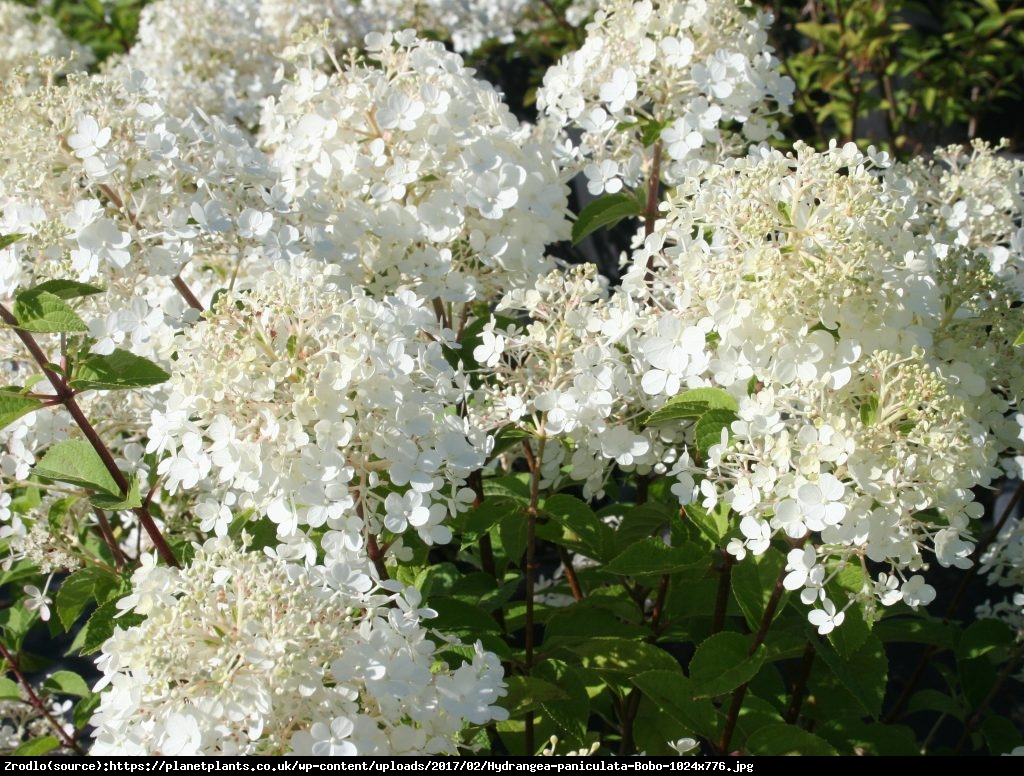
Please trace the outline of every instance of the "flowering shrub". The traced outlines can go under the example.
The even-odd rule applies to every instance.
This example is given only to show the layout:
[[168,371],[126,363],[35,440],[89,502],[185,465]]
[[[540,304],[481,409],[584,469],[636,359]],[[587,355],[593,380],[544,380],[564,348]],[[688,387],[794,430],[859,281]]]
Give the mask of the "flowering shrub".
[[[3,661],[4,749],[21,754],[557,754],[799,754],[1010,753],[1024,745],[999,696],[1024,659],[1023,535],[1012,502],[990,526],[986,495],[1020,473],[1024,380],[1019,354],[1024,164],[981,142],[902,162],[854,145],[785,144],[774,125],[793,95],[766,40],[772,18],[731,0],[604,0],[573,51],[552,64],[537,89],[538,122],[521,124],[495,90],[427,32],[467,51],[544,17],[521,2],[408,4],[190,4],[196,23],[180,30],[166,2],[145,8],[137,45],[97,73],[66,74],[59,64],[21,66],[0,98],[0,141],[11,157],[0,170],[0,443]],[[631,217],[639,220],[618,284],[554,257],[561,244]],[[83,673],[45,665],[33,642],[47,627],[95,665]],[[911,675],[890,681],[891,642],[926,644]],[[963,624],[963,592],[980,571],[994,589]],[[569,183],[578,173],[594,201],[572,214]],[[591,10],[581,3],[548,24],[580,22]],[[938,665],[946,692],[924,686]],[[950,576],[962,590],[940,601]]]

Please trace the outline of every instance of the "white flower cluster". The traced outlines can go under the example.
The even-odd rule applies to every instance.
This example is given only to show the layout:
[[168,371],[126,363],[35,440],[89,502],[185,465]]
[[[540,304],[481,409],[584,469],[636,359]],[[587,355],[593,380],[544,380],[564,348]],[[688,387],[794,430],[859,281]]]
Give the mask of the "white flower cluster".
[[6,90],[23,89],[32,90],[44,84],[50,76],[82,69],[91,64],[94,58],[90,51],[76,42],[70,40],[60,31],[52,18],[37,12],[32,8],[9,0],[0,0],[0,40],[4,41],[0,52],[0,81]]
[[[446,543],[452,534],[442,521],[471,496],[458,488],[467,475],[482,464],[484,443],[456,414],[446,412],[460,401],[464,390],[441,348],[444,335],[432,313],[409,291],[377,301],[360,290],[338,291],[321,263],[298,260],[274,265],[234,292],[224,293],[204,319],[179,334],[165,409],[153,411],[148,450],[162,456],[158,470],[168,491],[194,489],[209,474],[237,508],[264,511],[277,525],[281,541],[299,542],[298,528],[326,526],[345,533],[348,546],[363,547],[366,531],[399,534],[411,526],[428,543]],[[218,508],[201,526],[222,535],[231,516]],[[356,508],[362,520],[351,519]],[[394,486],[382,495],[384,484]]]
[[[528,326],[494,318],[481,333],[474,360],[496,377],[480,391],[476,417],[483,427],[518,426],[534,436],[563,441],[545,448],[544,475],[552,483],[571,454],[571,476],[586,481],[584,495],[598,494],[610,463],[641,474],[670,472],[679,501],[712,511],[727,505],[740,523],[728,549],[737,557],[766,552],[774,536],[811,543],[790,553],[786,585],[814,607],[810,618],[823,634],[841,622],[847,601],[831,601],[825,587],[845,566],[871,562],[885,571],[853,595],[865,603],[924,605],[935,595],[921,574],[932,554],[941,565],[966,568],[973,546],[969,522],[982,514],[970,491],[997,476],[996,457],[1016,450],[1018,424],[1004,414],[1017,390],[1002,377],[1012,371],[994,355],[1008,350],[1018,327],[1006,288],[990,273],[975,272],[966,246],[949,246],[943,229],[906,228],[904,216],[916,204],[911,194],[893,189],[868,158],[849,146],[817,153],[800,146],[794,155],[764,151],[710,168],[706,176],[671,195],[655,230],[635,253],[621,290],[611,296],[582,268],[506,295],[498,308],[530,315]],[[724,389],[737,404],[737,418],[695,454],[693,421],[642,427],[640,421],[685,389]]]
[[775,133],[771,115],[787,108],[792,99],[793,82],[780,76],[766,39],[771,17],[732,0],[604,0],[588,27],[585,43],[548,70],[537,96],[538,107],[558,126],[580,133],[574,153],[581,161],[591,194],[614,193],[624,186],[635,187],[649,172],[648,147],[658,138],[664,150],[661,179],[672,185],[699,171],[701,159],[714,158],[740,145],[732,128],[740,123],[744,140],[759,142]]
[[368,36],[367,51],[379,64],[355,62],[330,77],[310,68],[301,68],[264,115],[263,142],[282,174],[282,184],[294,198],[294,224],[308,236],[313,254],[337,265],[343,278],[374,293],[388,293],[403,284],[412,285],[420,296],[463,302],[527,284],[553,266],[543,253],[546,245],[568,236],[567,197],[550,150],[531,141],[491,86],[474,78],[459,57],[408,32]]
[[[457,52],[471,52],[490,39],[510,42],[528,4],[527,0],[449,0],[353,2],[349,0],[157,0],[142,8],[136,42],[129,51],[107,65],[113,69],[144,70],[156,83],[172,114],[183,117],[197,109],[253,129],[258,123],[263,100],[279,93],[283,55],[292,44],[308,51],[310,31],[325,24],[333,31],[340,48],[360,45],[365,35],[411,27],[451,39]],[[320,65],[329,61],[323,50],[317,58]]]
[[979,617],[993,617],[1007,622],[1016,633],[1018,639],[1024,639],[1024,524],[1017,518],[1006,524],[981,559],[980,566],[993,593],[1010,591],[1010,595],[994,601],[990,599],[978,607],[976,612]]
[[[705,182],[680,191],[667,207],[667,218],[635,256],[637,265],[623,284],[640,297],[649,292],[641,277],[650,260],[657,271],[650,292],[652,304],[675,313],[689,308],[693,326],[711,320],[715,346],[708,370],[712,383],[729,389],[739,401],[739,418],[708,451],[705,465],[680,474],[681,487],[711,510],[723,499],[741,519],[739,535],[728,548],[738,557],[764,552],[776,533],[798,540],[809,534],[815,543],[790,553],[788,586],[817,608],[811,619],[825,633],[841,621],[842,613],[824,592],[824,585],[843,564],[870,561],[890,567],[864,595],[887,605],[901,599],[912,606],[928,603],[934,593],[915,572],[926,566],[925,552],[933,552],[940,565],[966,567],[971,549],[968,520],[981,514],[969,488],[989,483],[1008,421],[990,410],[1006,400],[991,397],[992,372],[976,359],[969,363],[947,356],[962,349],[942,346],[961,335],[949,320],[974,317],[999,284],[976,287],[964,299],[956,265],[948,261],[942,233],[906,230],[903,217],[914,200],[887,189],[870,169],[872,161],[849,146],[818,154],[800,147],[794,157],[766,151],[711,171]],[[1007,305],[985,311],[1005,319],[1012,313]]]
[[144,564],[133,576],[133,591],[118,607],[147,617],[141,624],[119,629],[105,644],[99,663],[107,689],[92,719],[97,738],[91,752],[97,755],[410,755],[457,754],[462,726],[504,719],[508,713],[494,705],[505,692],[497,658],[479,648],[457,648],[467,658],[456,668],[442,661],[439,646],[429,640],[422,621],[435,613],[419,607],[419,593],[393,585],[377,586],[365,569],[297,566],[236,548],[228,538],[214,538],[201,545],[186,570]]

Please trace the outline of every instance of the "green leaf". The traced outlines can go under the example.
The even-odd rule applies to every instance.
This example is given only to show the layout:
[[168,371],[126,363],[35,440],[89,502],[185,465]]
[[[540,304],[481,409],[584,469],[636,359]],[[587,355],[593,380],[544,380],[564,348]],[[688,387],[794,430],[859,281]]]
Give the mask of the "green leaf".
[[119,586],[119,579],[115,575],[96,566],[90,566],[76,571],[62,582],[55,596],[55,608],[58,618],[65,630],[69,630],[87,606],[93,602],[102,603],[110,593]]
[[572,655],[574,659],[569,662],[577,663],[582,662],[585,667],[594,669],[608,681],[619,679],[630,680],[634,677],[648,670],[679,670],[678,662],[667,652],[654,645],[641,641],[614,637],[612,638],[595,638],[562,650]]
[[642,673],[634,677],[632,681],[661,711],[670,717],[688,732],[708,738],[714,738],[716,732],[714,708],[708,700],[694,698],[691,680],[678,671],[653,670]]
[[907,706],[907,714],[919,711],[932,711],[941,713],[962,721],[965,715],[963,708],[952,698],[948,694],[932,689],[923,689],[915,693],[911,698]]
[[714,445],[720,444],[722,440],[722,430],[724,429],[728,432],[732,422],[737,419],[737,415],[734,411],[725,409],[712,409],[705,413],[697,420],[694,431],[697,448],[702,452],[706,452]]
[[1002,621],[988,618],[979,620],[973,623],[965,629],[956,646],[956,655],[959,660],[967,660],[981,657],[994,650],[1013,643],[1014,635],[1008,625]]
[[849,754],[879,756],[919,756],[921,752],[913,731],[910,727],[902,725],[886,724],[878,722],[865,722],[847,720],[827,722],[822,728],[816,728],[821,735],[840,748],[843,754]]
[[110,496],[102,494],[95,494],[89,499],[90,503],[98,508],[109,511],[131,510],[139,507],[143,504],[138,477],[132,476],[130,480],[129,493],[125,496]]
[[38,292],[46,292],[63,299],[77,298],[101,293],[104,289],[100,287],[72,280],[60,279],[55,279],[42,282],[32,287],[31,291]]
[[762,727],[749,736],[745,744],[745,750],[753,755],[768,756],[800,755],[807,756],[835,756],[839,754],[833,746],[820,737],[792,725],[776,724]]
[[711,543],[717,546],[729,531],[729,518],[730,511],[728,503],[722,502],[709,512],[699,503],[694,502],[684,506],[686,516]]
[[644,425],[651,425],[683,419],[697,419],[710,410],[714,409],[727,410],[734,412],[738,411],[738,403],[732,395],[722,389],[714,388],[700,388],[688,390],[673,397],[660,408],[649,415],[644,421]]
[[602,227],[609,227],[628,217],[637,216],[643,214],[643,206],[641,200],[634,194],[622,192],[602,196],[591,202],[582,210],[572,228],[572,242],[577,244],[594,231]]
[[594,638],[610,637],[642,639],[650,632],[638,624],[623,618],[632,617],[635,621],[635,606],[624,607],[625,611],[619,612],[615,611],[616,600],[597,596],[589,596],[581,601],[570,606],[560,607],[547,623],[544,635],[546,648],[578,644]]
[[707,553],[703,548],[689,542],[677,547],[670,547],[659,539],[649,538],[633,544],[606,564],[603,570],[616,574],[627,576],[671,574],[692,568],[710,565]]
[[88,328],[74,310],[55,294],[30,288],[16,295],[13,313],[18,321],[18,327],[29,332],[42,333],[64,333],[87,332]]
[[122,349],[116,349],[108,355],[99,355],[91,354],[77,364],[69,384],[74,390],[114,390],[157,385],[166,381],[170,375],[155,363]]
[[84,679],[76,673],[66,670],[58,670],[44,680],[43,688],[49,692],[78,697],[86,697],[92,692]]
[[20,745],[11,752],[11,756],[37,756],[42,755],[54,750],[60,746],[60,742],[56,737],[48,735],[32,739]]
[[1018,346],[1024,345],[1024,330],[1022,330],[1017,336],[1012,344],[1016,347],[1020,347]]
[[43,402],[36,398],[18,395],[15,387],[0,388],[0,428],[5,427],[21,417],[43,406]]
[[650,501],[646,503],[633,506],[614,505],[600,511],[599,516],[612,515],[621,516],[621,522],[614,532],[614,541],[620,547],[651,536],[658,533],[672,522],[678,513],[678,509],[656,502]]
[[1017,747],[1024,744],[1024,737],[1021,730],[1009,719],[1002,716],[995,715],[987,717],[982,723],[981,729],[991,755],[999,755],[1010,752]]
[[438,613],[437,618],[431,620],[432,625],[442,631],[472,640],[483,634],[492,633],[496,634],[500,632],[499,626],[493,617],[479,607],[453,597],[445,596],[434,596],[431,600],[431,605]]
[[660,137],[663,130],[667,125],[667,122],[660,122],[652,119],[642,120],[642,140],[644,147],[649,147],[655,143]]
[[605,560],[607,553],[617,548],[614,532],[598,518],[590,507],[578,498],[565,494],[556,494],[546,498],[541,506],[542,515],[551,519],[551,525],[538,527],[544,538],[600,561]]
[[748,682],[756,675],[764,661],[765,653],[763,645],[751,656],[748,652],[752,638],[735,632],[719,632],[703,641],[697,648],[689,667],[695,697],[714,697],[731,691]]
[[103,464],[98,454],[89,442],[82,440],[65,440],[51,447],[33,469],[34,475],[102,492],[116,497],[121,495],[120,490],[110,473]]
[[554,684],[535,677],[519,676],[507,676],[505,680],[508,687],[508,693],[502,700],[502,706],[508,710],[512,716],[519,716],[527,712],[536,710],[543,702],[563,701],[569,698],[566,692]]
[[539,710],[555,724],[563,733],[576,741],[581,742],[586,734],[590,713],[591,705],[584,681],[578,670],[566,662],[558,660],[546,660],[535,668],[534,674],[539,678],[561,689],[566,697],[562,699],[553,699],[540,701]]
[[[856,604],[847,608],[844,622],[828,634],[828,640],[843,658],[849,658],[859,650],[871,634],[871,624],[865,619],[861,606]],[[871,582],[865,568],[856,563],[849,563],[836,574],[826,587],[832,601],[841,601],[860,595],[864,587]]]
[[[770,548],[763,554],[733,565],[731,569],[731,587],[732,593],[743,614],[748,626],[754,631],[758,629],[780,572],[786,564],[786,558],[780,551]],[[775,616],[782,610],[784,604],[779,606]]]
[[21,700],[21,689],[18,683],[6,677],[0,676],[0,700]]
[[527,543],[527,515],[518,510],[503,517],[498,524],[498,535],[508,561],[518,564],[525,551]]
[[75,646],[80,647],[80,655],[87,655],[97,652],[119,626],[126,629],[143,621],[144,617],[133,612],[116,617],[120,613],[116,606],[116,601],[112,600],[104,603],[95,610],[75,641]]
[[25,234],[11,234],[7,235],[0,235],[0,250],[2,250],[26,236]]
[[851,654],[842,656],[824,643],[819,645],[816,654],[828,667],[836,678],[857,702],[865,715],[876,718],[880,715],[888,681],[888,663],[882,641],[872,634],[868,634],[860,648]]

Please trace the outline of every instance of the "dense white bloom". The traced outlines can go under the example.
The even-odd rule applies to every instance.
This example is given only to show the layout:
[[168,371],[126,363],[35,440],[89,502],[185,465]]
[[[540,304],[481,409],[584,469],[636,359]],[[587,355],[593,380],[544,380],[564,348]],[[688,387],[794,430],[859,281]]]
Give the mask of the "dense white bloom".
[[[1019,324],[1011,323],[1013,293],[989,272],[979,271],[971,246],[955,246],[949,229],[904,220],[917,203],[852,146],[834,146],[821,154],[800,146],[794,155],[763,151],[707,169],[706,178],[678,188],[663,210],[665,218],[635,253],[622,287],[649,311],[642,317],[657,320],[657,336],[632,335],[645,393],[674,394],[706,384],[731,392],[739,410],[700,466],[673,467],[682,504],[691,501],[696,481],[706,510],[725,502],[738,517],[727,550],[738,558],[766,551],[774,535],[811,539],[806,550],[790,558],[787,586],[812,605],[833,573],[863,558],[888,565],[887,581],[923,567],[932,551],[940,564],[966,567],[973,545],[969,523],[982,513],[970,490],[995,478],[997,456],[1019,446],[1018,425],[1006,413],[1007,397],[1019,395],[1005,362]],[[926,605],[935,594],[917,574],[897,592],[894,585],[866,583],[850,594],[866,603]],[[840,608],[818,608],[813,621],[820,628],[834,628],[843,616]],[[677,333],[695,333],[688,347]]]
[[107,689],[91,721],[96,728],[93,754],[236,755],[268,754],[365,755],[455,754],[461,728],[506,717],[495,704],[504,693],[500,663],[478,645],[456,669],[441,660],[445,644],[436,645],[426,637],[415,591],[376,591],[337,583],[348,575],[325,567],[305,568],[234,547],[228,538],[207,540],[187,569],[167,569],[159,577],[139,571],[133,578],[133,602],[161,596],[163,605],[150,609],[142,623],[118,631],[105,643],[98,663]]
[[310,67],[300,67],[264,114],[262,137],[294,198],[293,223],[310,237],[313,254],[336,266],[339,277],[376,293],[388,293],[403,284],[413,285],[421,296],[461,302],[499,295],[508,288],[525,286],[554,265],[544,256],[545,245],[567,237],[566,189],[560,182],[554,159],[546,147],[530,140],[528,128],[519,125],[493,88],[475,78],[459,57],[406,31],[396,35],[376,35],[368,38],[372,61],[353,62],[329,77]]
[[605,0],[600,3],[582,46],[549,69],[537,94],[538,106],[558,127],[582,129],[575,151],[579,158],[590,161],[585,168],[592,193],[613,192],[623,185],[634,187],[649,170],[650,144],[660,136],[666,151],[661,173],[663,181],[675,184],[693,171],[692,161],[717,156],[737,145],[725,127],[731,122],[743,124],[748,140],[761,141],[774,131],[768,118],[791,103],[793,83],[777,74],[766,34],[771,18],[733,0]]
[[[362,542],[361,529],[399,533],[412,526],[427,543],[447,542],[451,532],[442,524],[450,511],[464,507],[458,488],[468,473],[482,464],[484,440],[445,408],[454,407],[463,395],[455,372],[443,355],[444,332],[421,300],[408,292],[376,301],[360,290],[340,291],[319,262],[298,261],[271,266],[234,293],[224,294],[211,312],[177,338],[168,398],[177,415],[155,412],[149,434],[149,452],[168,451],[157,467],[169,489],[193,487],[209,473],[214,481],[205,486],[236,495],[238,505],[264,511],[277,525],[282,541],[304,526],[351,530],[349,510],[357,503],[362,520],[355,537]],[[386,481],[399,490],[384,494],[378,484]]]
[[53,18],[37,12],[30,6],[4,0],[0,4],[0,39],[4,43],[0,51],[0,81],[6,89],[24,88],[30,90],[40,86],[50,77],[66,72],[83,69],[93,62],[94,57],[88,49],[69,39],[59,30]]

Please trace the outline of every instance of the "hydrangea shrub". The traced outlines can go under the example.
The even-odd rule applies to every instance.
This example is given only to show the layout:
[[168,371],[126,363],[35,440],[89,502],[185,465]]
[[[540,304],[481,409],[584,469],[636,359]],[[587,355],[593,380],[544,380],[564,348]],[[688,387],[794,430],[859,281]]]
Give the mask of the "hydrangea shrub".
[[[1024,743],[1000,696],[1024,657],[1021,530],[1011,502],[998,516],[985,502],[1021,469],[1022,163],[981,142],[902,162],[849,143],[815,149],[777,133],[794,92],[767,40],[771,16],[732,0],[603,0],[547,22],[578,25],[579,47],[553,62],[536,86],[537,122],[520,122],[497,91],[435,37],[466,53],[544,18],[525,2],[400,4],[284,3],[193,4],[197,24],[181,31],[163,1],[145,8],[136,45],[95,72],[19,58],[0,97],[0,141],[11,157],[0,168],[0,479],[1,582],[12,603],[0,613],[5,752],[187,755],[872,754],[1012,752]],[[627,218],[638,219],[618,284],[556,257],[561,244]],[[76,54],[43,22],[0,9],[41,53]],[[47,666],[35,640],[49,628],[89,669]],[[920,666],[891,682],[889,643],[921,643]],[[963,623],[963,592],[980,575],[993,589]],[[947,742],[915,729],[938,712],[958,720]],[[569,184],[576,178],[595,200],[578,209]],[[948,692],[922,687],[936,664]]]

